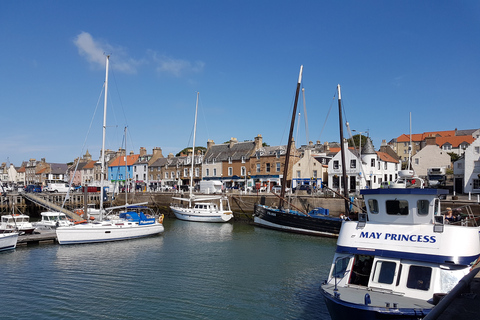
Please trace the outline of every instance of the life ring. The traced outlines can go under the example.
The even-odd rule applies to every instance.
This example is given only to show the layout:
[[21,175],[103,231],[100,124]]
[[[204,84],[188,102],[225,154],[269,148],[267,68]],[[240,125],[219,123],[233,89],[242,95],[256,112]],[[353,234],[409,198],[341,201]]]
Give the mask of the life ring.
[[163,214],[158,218],[158,222],[161,224],[162,224],[164,219],[164,215]]

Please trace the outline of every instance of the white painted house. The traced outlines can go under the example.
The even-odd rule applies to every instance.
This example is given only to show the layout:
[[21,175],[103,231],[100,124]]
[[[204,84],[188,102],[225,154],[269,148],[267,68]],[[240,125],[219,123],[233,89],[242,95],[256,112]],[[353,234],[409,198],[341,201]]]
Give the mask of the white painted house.
[[456,193],[480,193],[480,139],[478,138],[466,148],[463,156],[459,160],[454,163],[454,189]]

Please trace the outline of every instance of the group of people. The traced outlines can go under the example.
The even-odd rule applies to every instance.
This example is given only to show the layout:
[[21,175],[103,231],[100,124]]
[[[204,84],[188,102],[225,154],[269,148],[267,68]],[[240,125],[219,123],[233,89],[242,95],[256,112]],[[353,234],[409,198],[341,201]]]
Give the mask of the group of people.
[[445,219],[446,223],[453,223],[457,222],[461,220],[461,216],[458,214],[454,215],[452,209],[449,207],[446,208],[447,212],[445,216]]

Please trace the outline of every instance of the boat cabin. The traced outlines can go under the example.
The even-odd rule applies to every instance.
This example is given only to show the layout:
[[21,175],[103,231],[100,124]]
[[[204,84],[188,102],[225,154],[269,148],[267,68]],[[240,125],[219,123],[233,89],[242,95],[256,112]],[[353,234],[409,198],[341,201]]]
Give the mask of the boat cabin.
[[435,216],[439,216],[441,211],[440,206],[440,201],[437,196],[441,194],[447,194],[448,190],[438,189],[366,189],[360,191],[364,197],[368,220],[366,221],[373,222],[395,224],[432,224],[435,220]]

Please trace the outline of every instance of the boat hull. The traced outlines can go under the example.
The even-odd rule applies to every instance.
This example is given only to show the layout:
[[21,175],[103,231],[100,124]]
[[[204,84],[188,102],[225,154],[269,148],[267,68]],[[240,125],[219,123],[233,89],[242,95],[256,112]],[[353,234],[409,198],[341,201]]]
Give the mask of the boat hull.
[[61,244],[76,244],[102,242],[125,240],[149,236],[159,234],[164,231],[163,225],[158,223],[145,225],[131,224],[133,225],[121,224],[115,224],[107,225],[91,223],[86,223],[68,227],[60,227],[56,229],[57,240]]
[[340,320],[352,318],[352,314],[356,320],[392,319],[399,320],[415,320],[424,318],[432,309],[397,308],[373,307],[365,305],[359,305],[346,302],[338,299],[323,290],[321,290],[331,318],[333,320]]
[[342,219],[326,216],[314,217],[289,213],[282,210],[276,209],[261,205],[255,205],[254,224],[264,227],[288,232],[304,234],[327,237],[338,237],[343,220]]
[[183,208],[179,207],[172,206],[170,207],[177,219],[188,221],[203,222],[220,222],[218,223],[228,222],[233,216],[232,212],[228,211],[229,212],[214,212],[210,213],[204,212],[196,212],[195,210]]
[[18,233],[3,233],[5,234],[0,234],[0,251],[11,250],[16,248],[17,240],[18,242]]

